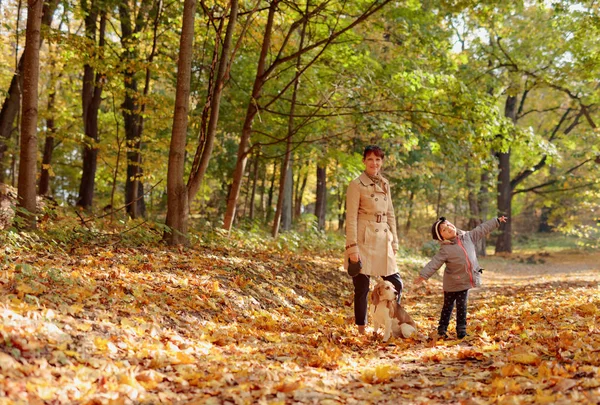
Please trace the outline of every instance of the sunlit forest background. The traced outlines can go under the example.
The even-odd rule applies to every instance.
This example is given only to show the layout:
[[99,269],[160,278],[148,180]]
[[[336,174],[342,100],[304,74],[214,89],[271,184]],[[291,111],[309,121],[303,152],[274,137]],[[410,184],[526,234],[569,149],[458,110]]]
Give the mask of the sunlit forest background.
[[[384,175],[391,181],[398,226],[405,243],[426,243],[428,226],[442,214],[465,229],[501,213],[511,218],[506,229],[493,237],[496,251],[511,252],[513,240],[540,231],[574,235],[581,243],[593,244],[598,237],[599,91],[599,5],[593,1],[301,1],[236,1],[199,2],[193,14],[193,43],[190,49],[189,105],[184,135],[182,175],[171,173],[185,185],[189,206],[179,214],[189,217],[189,230],[194,234],[222,228],[266,232],[343,232],[346,185],[362,171],[361,152],[367,144],[379,144],[386,152]],[[84,229],[113,224],[132,226],[143,222],[161,230],[169,229],[167,184],[176,106],[178,59],[187,51],[180,46],[185,2],[93,0],[47,0],[42,18],[38,96],[36,184],[38,197],[45,196],[38,210],[57,210],[76,219]],[[26,1],[5,0],[0,3],[0,165],[0,180],[6,185],[3,197],[15,205],[19,172],[22,75],[28,11]]]

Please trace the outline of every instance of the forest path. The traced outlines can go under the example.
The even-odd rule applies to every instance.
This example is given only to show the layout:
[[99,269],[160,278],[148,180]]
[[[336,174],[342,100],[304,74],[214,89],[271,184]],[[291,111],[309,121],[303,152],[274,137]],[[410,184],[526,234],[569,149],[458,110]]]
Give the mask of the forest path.
[[[546,255],[483,258],[484,288],[472,290],[469,307],[469,338],[462,341],[452,339],[435,343],[425,337],[436,328],[442,297],[439,277],[420,290],[410,290],[415,271],[403,273],[407,291],[403,302],[419,326],[421,338],[381,342],[381,336],[357,336],[352,317],[352,283],[340,267],[340,257],[322,258],[281,249],[276,251],[220,246],[193,249],[129,248],[83,244],[63,251],[47,245],[18,251],[8,246],[0,262],[0,404],[336,404],[379,403],[400,404],[593,404],[600,398],[600,253],[553,253]],[[412,263],[413,270],[423,264]]]

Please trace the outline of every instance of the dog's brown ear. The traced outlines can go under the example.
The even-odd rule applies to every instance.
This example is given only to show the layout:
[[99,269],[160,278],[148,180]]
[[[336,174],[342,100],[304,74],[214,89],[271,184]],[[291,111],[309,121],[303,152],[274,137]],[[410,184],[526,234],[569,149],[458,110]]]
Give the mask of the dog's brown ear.
[[388,301],[389,316],[393,319],[396,315],[396,308],[398,304],[392,301]]
[[380,300],[380,292],[379,285],[376,285],[371,293],[371,295],[370,300],[372,305],[377,306]]

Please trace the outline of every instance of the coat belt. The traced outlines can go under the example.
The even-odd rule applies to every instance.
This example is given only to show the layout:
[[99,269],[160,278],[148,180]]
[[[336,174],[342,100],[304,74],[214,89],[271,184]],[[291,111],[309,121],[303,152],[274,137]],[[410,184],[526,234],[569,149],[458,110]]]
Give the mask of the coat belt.
[[384,220],[382,219],[387,216],[386,213],[374,214],[363,213],[359,213],[358,215],[358,219],[361,220],[371,220],[380,223]]

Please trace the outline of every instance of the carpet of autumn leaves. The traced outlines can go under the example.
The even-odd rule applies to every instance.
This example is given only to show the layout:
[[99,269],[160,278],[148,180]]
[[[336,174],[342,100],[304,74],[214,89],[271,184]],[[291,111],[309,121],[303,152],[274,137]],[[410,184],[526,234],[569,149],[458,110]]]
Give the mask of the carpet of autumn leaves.
[[39,245],[34,249],[3,248],[0,260],[0,404],[276,404],[310,403],[327,404],[358,403],[421,404],[591,404],[600,401],[600,252],[552,253],[525,259],[518,256],[483,258],[485,286],[471,292],[468,339],[434,342],[426,337],[435,329],[442,298],[440,279],[432,280],[423,289],[410,288],[417,266],[402,266],[407,289],[403,303],[421,328],[418,338],[381,343],[381,336],[357,336],[353,323],[351,281],[340,267],[340,258],[266,248],[196,247],[173,249],[162,247],[124,248],[118,245],[83,243],[66,250]]

